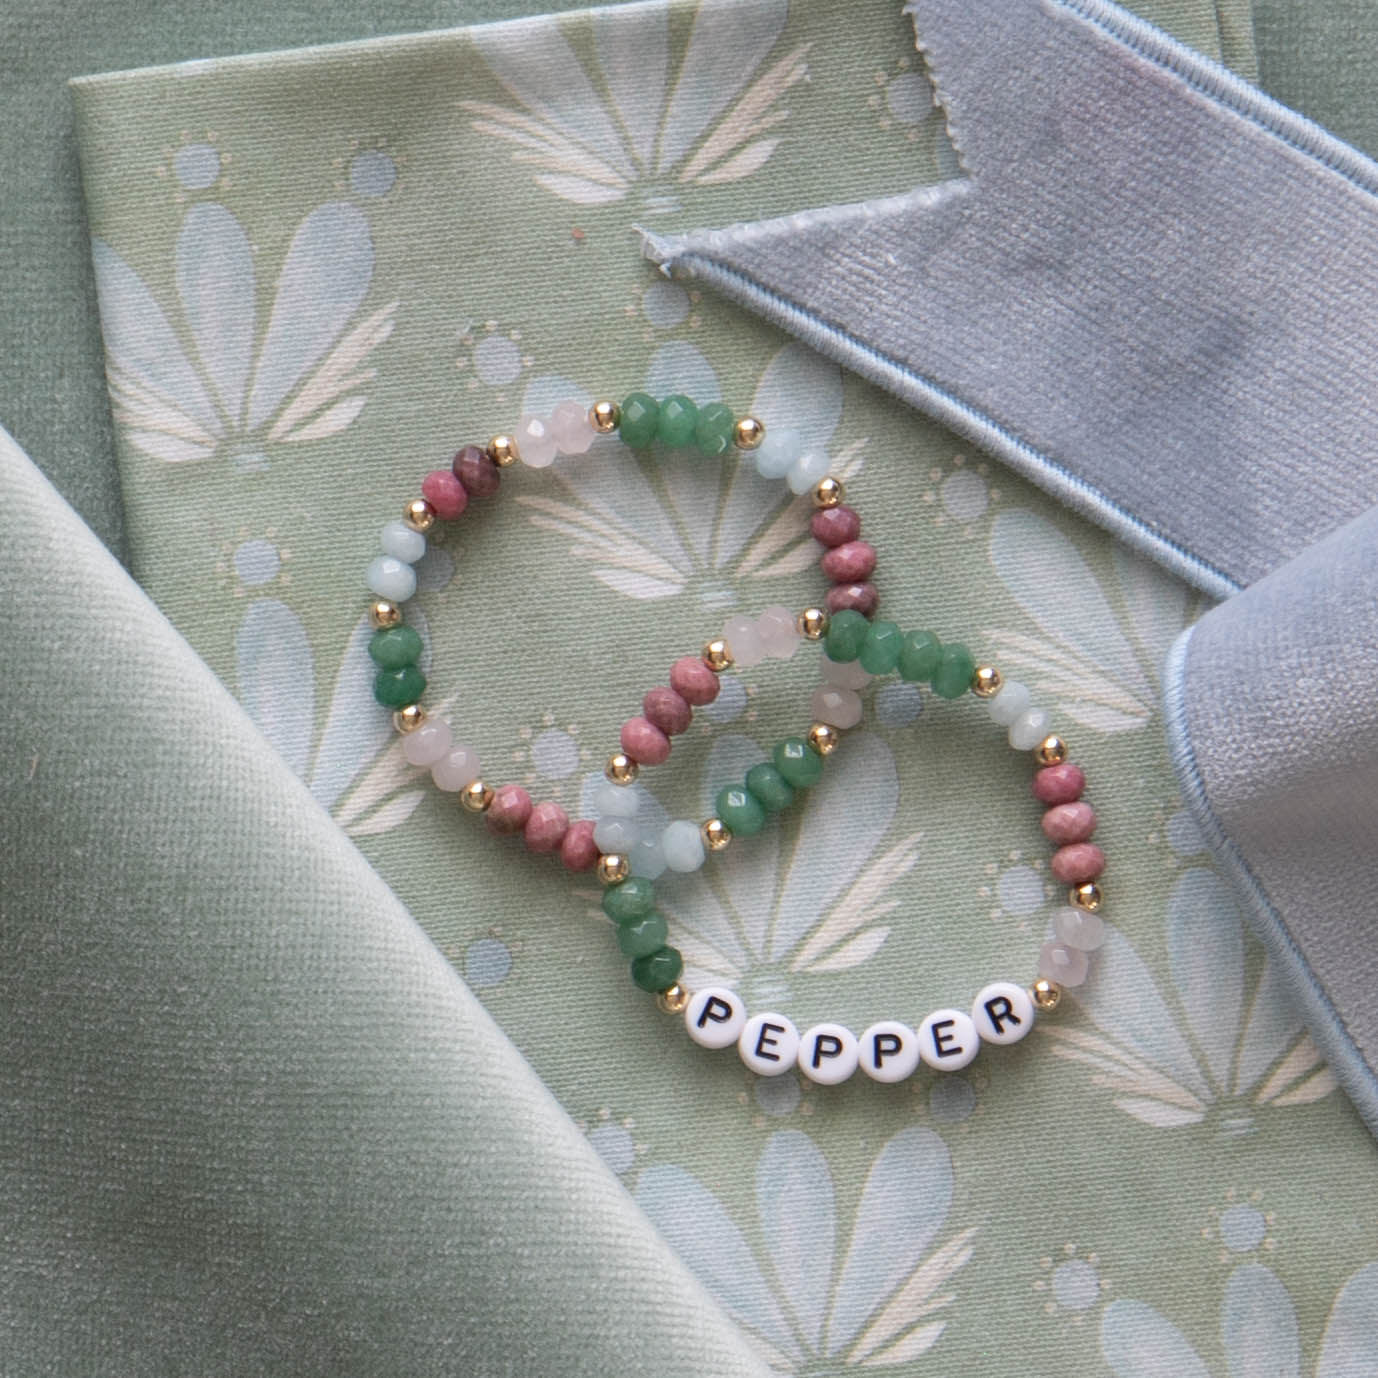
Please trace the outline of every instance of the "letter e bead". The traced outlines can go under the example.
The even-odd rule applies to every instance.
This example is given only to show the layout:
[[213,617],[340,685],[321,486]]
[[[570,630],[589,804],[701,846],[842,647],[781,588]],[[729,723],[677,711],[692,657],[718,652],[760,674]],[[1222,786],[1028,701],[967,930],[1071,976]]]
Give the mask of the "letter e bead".
[[927,1065],[938,1070],[949,1071],[961,1069],[970,1064],[977,1054],[980,1044],[975,1025],[969,1015],[962,1011],[953,1009],[941,1009],[927,1016],[918,1029],[919,1054]]
[[686,1027],[691,1039],[702,1046],[714,1049],[724,1048],[737,1041],[741,1034],[746,1021],[746,1005],[736,993],[724,987],[708,987],[694,993],[686,1007],[684,1015]]
[[782,1074],[795,1066],[799,1047],[799,1036],[795,1025],[785,1016],[775,1013],[764,1013],[752,1017],[746,1022],[738,1039],[738,1048],[742,1060],[749,1069],[763,1076],[774,1076]]

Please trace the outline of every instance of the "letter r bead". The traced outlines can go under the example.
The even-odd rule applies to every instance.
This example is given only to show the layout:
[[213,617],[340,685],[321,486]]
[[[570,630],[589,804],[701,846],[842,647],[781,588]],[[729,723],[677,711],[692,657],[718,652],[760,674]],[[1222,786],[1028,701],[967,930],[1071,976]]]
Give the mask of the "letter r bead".
[[741,998],[728,988],[711,986],[695,992],[686,1007],[684,1015],[687,1032],[694,1041],[702,1046],[713,1049],[724,1048],[736,1042],[746,1021],[746,1007]]
[[1032,1029],[1036,1018],[1033,1003],[1025,988],[1012,982],[1001,981],[988,984],[975,997],[971,1013],[972,1020],[981,1039],[992,1044],[1006,1045],[1022,1040]]

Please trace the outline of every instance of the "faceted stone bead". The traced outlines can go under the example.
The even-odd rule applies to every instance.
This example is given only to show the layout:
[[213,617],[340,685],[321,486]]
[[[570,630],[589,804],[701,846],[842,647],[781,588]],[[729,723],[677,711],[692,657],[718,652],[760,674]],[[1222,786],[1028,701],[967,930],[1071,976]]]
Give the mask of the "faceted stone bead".
[[825,576],[834,583],[841,584],[861,583],[869,579],[876,566],[877,556],[874,547],[865,541],[855,540],[825,551],[820,560],[820,567]]
[[1093,834],[1097,823],[1095,810],[1083,800],[1054,806],[1046,811],[1041,821],[1041,827],[1050,840],[1060,845],[1087,841]]
[[685,1008],[684,1017],[687,1032],[693,1041],[701,1046],[712,1049],[722,1049],[738,1041],[746,1021],[746,1004],[737,993],[725,987],[709,986],[694,992]]
[[591,803],[600,818],[614,816],[633,819],[639,811],[643,795],[639,785],[620,785],[605,779],[598,782],[593,791]]
[[375,676],[374,685],[375,700],[386,707],[398,709],[420,701],[426,685],[425,675],[414,665],[392,669],[380,669]]
[[869,623],[863,615],[856,611],[844,610],[833,615],[823,644],[827,658],[837,661],[852,661],[858,659],[869,630]]
[[1054,876],[1061,884],[1069,886],[1082,884],[1097,879],[1104,869],[1105,855],[1101,848],[1093,843],[1083,842],[1060,847],[1050,859],[1050,868]]
[[869,675],[888,675],[897,668],[905,637],[894,622],[879,620],[871,623],[859,657],[859,664]]
[[655,904],[654,885],[650,879],[639,877],[631,877],[621,883],[607,888],[603,893],[602,908],[607,917],[619,924],[630,922],[643,918],[654,912]]
[[941,658],[942,646],[936,635],[927,631],[917,631],[907,634],[904,638],[898,665],[899,674],[903,680],[910,682],[929,682],[937,671]]
[[596,435],[588,417],[588,410],[573,399],[564,399],[552,409],[549,420],[550,432],[559,452],[566,455],[584,455],[592,445]]
[[1038,970],[1040,976],[1055,981],[1064,987],[1077,987],[1084,983],[1089,973],[1089,957],[1086,952],[1060,942],[1049,942],[1041,948]]
[[1066,906],[1053,913],[1053,930],[1057,939],[1069,947],[1084,951],[1094,951],[1103,944],[1106,935],[1104,922],[1099,915],[1075,906]]
[[794,789],[774,766],[763,761],[749,769],[744,780],[748,790],[760,803],[768,813],[779,812],[788,807],[794,800]]
[[612,815],[606,815],[599,818],[594,824],[594,839],[601,852],[627,855],[643,837],[641,827],[635,818]]
[[618,946],[624,955],[631,958],[646,956],[664,946],[667,936],[667,927],[664,918],[656,912],[619,926],[617,933]]
[[1035,1019],[1033,1002],[1025,988],[1012,982],[990,983],[978,993],[973,1003],[971,1018],[981,1040],[998,1045],[1007,1045],[1021,1040],[1032,1030]]
[[370,639],[368,649],[371,659],[378,665],[387,669],[396,669],[417,663],[423,649],[423,644],[420,636],[413,627],[398,625],[376,631]]
[[938,666],[931,681],[933,692],[944,699],[957,699],[968,690],[975,670],[974,660],[965,646],[954,643],[942,647]]
[[796,1059],[799,1069],[813,1082],[823,1085],[835,1085],[847,1080],[856,1070],[859,1060],[859,1050],[857,1036],[840,1024],[823,1023],[809,1028],[801,1037]]
[[642,702],[643,713],[646,719],[668,736],[681,734],[687,730],[692,720],[692,708],[682,696],[671,688],[657,686],[648,691]]
[[543,469],[553,464],[557,453],[557,445],[549,424],[545,419],[528,414],[521,417],[516,430],[516,445],[522,461],[528,468]]
[[765,645],[754,619],[743,615],[735,615],[727,619],[722,636],[727,642],[738,668],[751,668],[761,663],[766,657]]
[[582,819],[571,824],[560,844],[560,852],[563,865],[571,871],[580,872],[592,869],[598,858],[598,849],[593,837],[594,827],[592,820]]
[[759,475],[764,478],[776,480],[785,478],[801,451],[801,438],[796,429],[769,427],[763,441],[754,453],[754,464]]
[[646,836],[642,835],[628,851],[629,869],[632,877],[647,879],[653,881],[661,876],[666,869],[666,862],[659,835]]
[[[479,754],[470,746],[463,744],[452,744],[447,752],[431,764],[432,779],[437,788],[449,792],[461,790],[481,776]],[[423,728],[412,734],[407,740],[417,735]]]
[[434,509],[438,517],[447,520],[453,520],[460,516],[467,506],[468,495],[462,484],[451,470],[434,470],[424,477],[421,484],[422,496]]
[[859,695],[853,690],[825,684],[814,690],[810,702],[810,712],[813,719],[841,729],[847,729],[855,726],[861,721],[863,714],[863,705]]
[[524,841],[530,850],[537,853],[547,853],[556,850],[560,845],[569,827],[569,820],[565,811],[559,804],[552,801],[544,801],[534,806],[524,828]]
[[987,711],[992,721],[1002,727],[1009,728],[1023,714],[1030,708],[1032,701],[1031,691],[1021,682],[1007,679],[994,697],[987,701]]
[[800,455],[790,467],[785,477],[790,491],[797,495],[809,493],[821,480],[829,475],[832,462],[825,450],[810,450]]
[[798,738],[786,738],[776,744],[772,757],[773,764],[786,781],[795,788],[810,788],[822,779],[823,763],[821,756],[810,747],[806,740]]
[[840,688],[859,690],[869,684],[871,677],[861,666],[860,661],[842,662],[834,662],[823,656],[819,663],[821,675],[825,683]]
[[631,972],[634,983],[641,989],[651,993],[658,993],[667,989],[678,980],[683,970],[682,955],[674,947],[665,946],[647,955],[635,959],[631,965]]
[[692,706],[697,707],[711,703],[717,698],[720,688],[718,676],[699,656],[685,656],[674,662],[670,671],[670,683],[672,688]]
[[694,444],[698,410],[696,404],[686,396],[676,394],[665,398],[660,402],[657,424],[657,437],[662,444],[670,448],[680,448]]
[[766,813],[764,806],[744,785],[731,785],[720,790],[716,799],[716,814],[734,835],[744,837],[759,833],[765,825]]
[[426,552],[426,537],[420,532],[415,530],[402,521],[394,520],[385,524],[380,533],[380,543],[383,553],[409,564],[415,564]]
[[510,835],[523,831],[533,811],[533,803],[529,794],[521,785],[505,784],[496,790],[491,804],[484,816],[489,830],[499,835]]
[[839,547],[858,539],[861,529],[860,515],[852,508],[845,505],[815,511],[811,521],[811,532],[815,539],[828,548]]
[[402,738],[403,755],[409,763],[415,766],[429,767],[446,755],[452,744],[451,728],[444,719],[428,718],[420,726]]
[[838,584],[828,589],[825,595],[824,604],[828,611],[833,614],[845,610],[855,611],[866,617],[872,616],[878,606],[879,596],[875,585],[869,582]]
[[457,452],[452,461],[452,471],[471,498],[486,498],[496,494],[500,485],[500,469],[492,458],[481,448],[475,445],[466,445]]
[[644,393],[631,393],[622,403],[618,434],[624,443],[635,450],[649,447],[656,436],[659,416],[659,406],[655,399]]
[[955,1071],[969,1065],[979,1051],[980,1041],[974,1022],[966,1012],[954,1009],[941,1009],[927,1016],[917,1030],[920,1057],[929,1066],[941,1071]]
[[916,1030],[898,1021],[881,1021],[865,1029],[859,1041],[859,1063],[862,1070],[871,1079],[883,1083],[895,1083],[911,1076],[919,1063],[919,1050]]
[[1008,734],[1009,745],[1017,751],[1032,751],[1049,734],[1051,721],[1050,714],[1042,708],[1030,707],[1018,716],[1009,727]]
[[668,869],[680,873],[688,873],[701,868],[705,860],[705,848],[699,825],[689,820],[680,819],[667,825],[661,836],[661,846]]
[[416,590],[416,574],[411,565],[394,557],[385,555],[375,558],[369,565],[366,572],[366,582],[368,589],[379,597],[397,603],[404,603],[413,596]]
[[709,458],[723,455],[732,447],[735,423],[735,416],[729,407],[719,402],[709,404],[699,410],[694,429],[694,440],[700,452]]
[[793,614],[784,605],[773,605],[765,610],[757,620],[757,628],[767,655],[772,658],[786,661],[792,658],[801,643],[801,637]]
[[1084,772],[1075,763],[1065,762],[1058,765],[1043,767],[1036,772],[1031,783],[1031,790],[1035,798],[1050,806],[1074,802],[1079,799],[1084,791],[1086,782]]
[[636,716],[625,721],[620,731],[620,743],[624,752],[635,761],[644,765],[659,765],[669,758],[671,745],[668,735],[644,717]]
[[746,1020],[738,1039],[739,1056],[749,1069],[763,1076],[781,1075],[795,1067],[799,1046],[799,1035],[796,1027],[786,1016],[769,1011]]

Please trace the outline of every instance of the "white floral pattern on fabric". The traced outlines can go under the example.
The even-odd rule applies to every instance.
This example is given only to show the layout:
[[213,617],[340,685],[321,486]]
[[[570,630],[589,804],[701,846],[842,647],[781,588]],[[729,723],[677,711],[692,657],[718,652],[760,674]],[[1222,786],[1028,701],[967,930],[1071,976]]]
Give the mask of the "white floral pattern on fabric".
[[953,1191],[952,1163],[944,1142],[930,1130],[910,1127],[893,1136],[881,1149],[869,1171],[840,1268],[836,1261],[838,1226],[833,1178],[825,1157],[810,1137],[794,1129],[777,1132],[768,1140],[756,1167],[756,1206],[767,1263],[762,1267],[742,1230],[698,1179],[678,1166],[654,1165],[640,1175],[637,1201],[701,1281],[745,1331],[773,1369],[794,1374],[831,1373],[850,1366],[880,1367],[907,1363],[934,1347],[947,1323],[932,1316],[955,1300],[944,1288],[971,1257],[976,1229],[968,1227],[929,1252],[950,1211]]
[[180,464],[230,453],[239,467],[252,470],[267,468],[266,445],[316,440],[348,428],[368,400],[363,389],[377,371],[365,366],[369,354],[391,334],[397,301],[379,308],[341,337],[369,292],[375,257],[367,219],[352,203],[331,201],[310,212],[296,229],[279,275],[273,307],[261,339],[257,331],[254,250],[237,217],[217,202],[201,202],[186,213],[177,238],[174,272],[181,319],[175,325],[136,272],[102,239],[92,244],[114,417],[129,444],[154,458]]
[[1116,1107],[1138,1120],[1160,1128],[1211,1122],[1225,1136],[1249,1134],[1261,1109],[1307,1104],[1328,1095],[1337,1084],[1286,994],[1272,962],[1267,961],[1251,990],[1246,989],[1246,940],[1234,892],[1215,871],[1191,867],[1179,875],[1168,900],[1167,937],[1176,1011],[1165,1000],[1148,966],[1127,939],[1111,925],[1088,982],[1070,993],[1100,1032],[1049,1022],[1040,1027],[1057,1055],[1093,1069],[1092,1084],[1111,1090]]
[[[1246,1262],[1231,1273],[1220,1307],[1220,1336],[1226,1364],[1214,1372],[1177,1327],[1151,1306],[1132,1300],[1116,1300],[1104,1309],[1101,1326],[1101,1352],[1117,1378],[1213,1378],[1213,1373],[1234,1378],[1302,1378],[1301,1345],[1296,1309],[1286,1287],[1267,1266]],[[1378,1261],[1359,1268],[1342,1287],[1330,1309],[1313,1378],[1367,1378],[1378,1373]]]
[[528,20],[520,47],[478,28],[473,38],[485,62],[520,109],[472,99],[459,102],[474,117],[473,130],[514,145],[513,161],[535,168],[534,181],[557,197],[586,206],[616,203],[638,188],[644,210],[661,214],[679,209],[678,188],[691,184],[706,186],[742,180],[763,167],[776,149],[788,112],[778,105],[783,94],[807,76],[806,43],[793,47],[763,70],[788,21],[788,0],[753,0],[748,4],[702,0],[683,52],[672,66],[669,8],[649,5],[624,13],[614,8],[591,16],[597,71],[585,67],[569,44],[560,21],[549,17]]

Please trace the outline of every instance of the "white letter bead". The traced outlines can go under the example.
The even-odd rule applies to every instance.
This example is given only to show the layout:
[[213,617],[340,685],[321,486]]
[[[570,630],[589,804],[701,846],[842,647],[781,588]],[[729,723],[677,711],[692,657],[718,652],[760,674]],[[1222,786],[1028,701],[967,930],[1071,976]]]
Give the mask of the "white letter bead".
[[1050,715],[1046,710],[1034,707],[1026,710],[1011,724],[1008,734],[1009,744],[1013,749],[1021,751],[1032,751],[1050,732]]
[[974,999],[971,1018],[981,1039],[992,1044],[1005,1045],[1019,1041],[1031,1032],[1035,1018],[1033,1002],[1025,988],[1012,982],[998,981],[985,986]]
[[754,1016],[746,1022],[738,1039],[738,1048],[742,1060],[749,1069],[763,1076],[774,1076],[782,1074],[795,1066],[799,1047],[799,1036],[795,1026],[786,1016],[769,1012]]
[[691,1039],[702,1046],[714,1049],[724,1048],[737,1041],[746,1022],[746,1007],[741,998],[728,988],[713,986],[695,992],[686,1007],[684,1016],[686,1028]]
[[385,555],[391,556],[408,564],[415,564],[426,552],[426,538],[422,533],[411,528],[404,521],[394,520],[384,526],[380,534],[380,544]]
[[397,603],[405,602],[413,596],[416,590],[416,575],[410,564],[389,555],[376,557],[369,565],[366,574],[366,582],[369,589],[379,597]]
[[869,1027],[861,1037],[859,1051],[860,1066],[867,1075],[878,1082],[889,1083],[901,1081],[912,1075],[919,1062],[919,1047],[916,1033],[911,1027],[896,1021],[881,1021]]
[[954,1009],[940,1009],[927,1016],[917,1031],[920,1056],[926,1064],[938,1070],[951,1071],[963,1068],[971,1063],[979,1050],[980,1041],[974,1023],[967,1013]]
[[1031,692],[1024,684],[1017,681],[1006,680],[995,696],[988,701],[987,710],[992,721],[1002,727],[1009,728],[1019,716],[1031,706]]
[[798,1067],[810,1080],[822,1085],[835,1085],[849,1078],[858,1067],[859,1051],[856,1036],[843,1026],[832,1023],[823,1023],[809,1028],[801,1038],[797,1058]]

